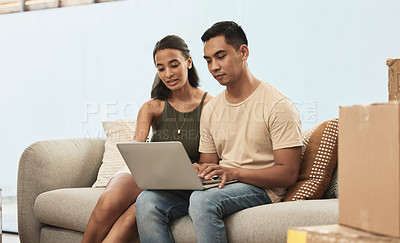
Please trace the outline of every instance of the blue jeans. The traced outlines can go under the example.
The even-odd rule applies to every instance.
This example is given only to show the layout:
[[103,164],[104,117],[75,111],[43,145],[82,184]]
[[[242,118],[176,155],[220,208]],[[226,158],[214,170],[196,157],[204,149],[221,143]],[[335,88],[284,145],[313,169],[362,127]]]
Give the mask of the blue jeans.
[[173,238],[168,224],[173,220],[188,214],[193,222],[194,229],[196,234],[197,242],[203,243],[216,242],[227,242],[226,230],[223,218],[243,209],[265,204],[272,203],[267,193],[263,189],[247,184],[238,182],[226,185],[221,189],[216,187],[202,191],[155,191],[147,190],[142,192],[137,199],[136,204],[136,213],[140,240],[144,243],[149,242],[153,243],[166,242],[173,242]]

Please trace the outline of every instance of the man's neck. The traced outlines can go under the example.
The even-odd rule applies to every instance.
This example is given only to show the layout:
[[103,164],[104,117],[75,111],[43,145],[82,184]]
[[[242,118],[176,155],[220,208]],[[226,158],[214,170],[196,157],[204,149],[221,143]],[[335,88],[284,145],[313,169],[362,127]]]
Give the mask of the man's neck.
[[261,81],[257,79],[252,75],[248,69],[246,69],[243,73],[241,77],[233,83],[227,86],[226,88],[225,97],[228,102],[233,104],[242,102],[244,100],[250,96],[255,90],[257,88]]

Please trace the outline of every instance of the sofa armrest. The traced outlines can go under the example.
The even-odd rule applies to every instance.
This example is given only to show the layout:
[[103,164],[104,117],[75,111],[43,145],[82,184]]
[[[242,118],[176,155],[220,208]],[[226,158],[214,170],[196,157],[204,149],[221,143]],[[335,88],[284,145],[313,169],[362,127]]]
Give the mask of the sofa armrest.
[[92,185],[96,179],[98,171],[101,165],[104,152],[104,139],[99,139],[78,138],[78,139],[53,140],[37,142],[27,147],[21,156],[18,170],[17,193],[18,215],[18,229],[21,242],[40,242],[40,231],[43,225],[34,218],[34,204],[38,195],[44,192],[56,189],[64,188],[83,187],[88,187]]

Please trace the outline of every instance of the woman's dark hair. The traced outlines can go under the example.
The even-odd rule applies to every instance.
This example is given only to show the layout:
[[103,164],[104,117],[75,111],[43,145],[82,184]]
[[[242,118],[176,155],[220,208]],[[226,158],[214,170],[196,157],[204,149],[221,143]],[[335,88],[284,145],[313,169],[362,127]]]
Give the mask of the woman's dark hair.
[[[156,43],[153,52],[153,60],[155,64],[155,57],[156,53],[160,50],[167,49],[172,49],[179,50],[186,59],[190,57],[190,52],[188,47],[184,40],[178,36],[174,35],[168,35]],[[156,73],[151,93],[151,99],[159,99],[163,100],[171,97],[171,90],[166,87],[159,77],[158,73]],[[188,76],[189,82],[192,87],[199,87],[199,77],[197,73],[196,68],[192,62],[192,68],[188,70]]]
[[238,50],[240,46],[244,44],[248,46],[248,41],[246,36],[242,28],[236,23],[232,21],[222,21],[216,23],[211,27],[205,31],[201,38],[203,42],[204,43],[210,39],[217,36],[223,35],[225,38],[227,44],[231,45],[236,49],[234,50]]

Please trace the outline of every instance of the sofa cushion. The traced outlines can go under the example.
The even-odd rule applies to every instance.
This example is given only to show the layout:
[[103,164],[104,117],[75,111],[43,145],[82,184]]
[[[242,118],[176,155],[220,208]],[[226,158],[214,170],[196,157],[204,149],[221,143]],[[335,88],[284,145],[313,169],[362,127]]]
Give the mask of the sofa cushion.
[[290,187],[283,201],[314,199],[318,199],[322,197],[329,186],[337,163],[338,121],[338,119],[333,119],[324,122],[318,125],[314,128],[304,134],[303,139],[302,159],[298,179],[296,184]]
[[100,167],[96,181],[93,185],[93,187],[105,187],[111,178],[120,171],[130,172],[129,171],[123,159],[116,146],[117,143],[122,142],[132,142],[133,140],[136,123],[134,120],[119,120],[117,121],[112,121],[102,122],[103,127],[105,133],[107,137],[105,144],[105,149],[101,167]]
[[[225,218],[225,222],[227,231],[228,242],[234,243],[249,242],[286,242],[286,234],[288,229],[292,227],[331,224],[336,224],[338,216],[338,199],[322,199],[320,200],[298,201],[285,202],[269,204],[245,209]],[[175,220],[171,224],[171,229],[175,242],[196,242],[193,226],[188,215]]]
[[99,197],[104,190],[103,188],[69,188],[65,189],[58,189],[42,193],[35,199],[34,212],[35,218],[42,223],[63,228],[84,232],[92,211],[96,204]]
[[40,243],[46,243],[67,242],[71,242],[71,243],[75,242],[77,243],[82,241],[82,239],[83,233],[77,231],[64,229],[56,227],[48,226],[46,226],[41,229],[40,234]]
[[[338,199],[324,199],[322,200],[299,201],[276,203],[245,209],[227,217],[225,221],[227,228],[227,234],[229,242],[286,242],[286,233],[288,228],[293,227],[327,224],[333,224],[337,223],[338,211]],[[76,233],[71,231],[84,232],[87,223],[91,213],[97,201],[103,190],[98,188],[71,188],[67,189],[60,189],[47,192],[40,194],[36,200],[34,210],[35,216],[41,223],[53,226],[53,227],[46,226],[42,229],[41,236],[49,242],[61,242],[57,239],[65,239],[65,234],[73,238],[80,238]],[[195,242],[195,235],[192,223],[187,215],[171,222],[171,229],[175,242]],[[60,235],[62,232],[64,236]]]

